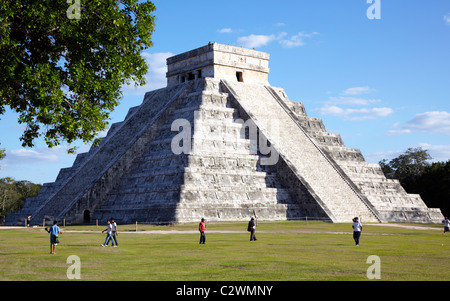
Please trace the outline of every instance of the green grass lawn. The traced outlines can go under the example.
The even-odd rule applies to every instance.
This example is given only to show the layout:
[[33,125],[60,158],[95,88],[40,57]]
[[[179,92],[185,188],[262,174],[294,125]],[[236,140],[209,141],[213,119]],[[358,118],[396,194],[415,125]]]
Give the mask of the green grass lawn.
[[258,242],[250,242],[245,223],[207,223],[206,245],[198,245],[199,234],[184,231],[196,231],[197,223],[167,226],[138,225],[137,233],[134,225],[119,225],[119,248],[101,247],[105,237],[101,232],[105,226],[73,226],[64,228],[55,255],[49,254],[49,235],[41,228],[0,230],[0,280],[67,280],[67,271],[70,265],[66,261],[70,255],[79,256],[81,263],[81,280],[201,281],[289,281],[318,280],[327,281],[368,280],[366,273],[371,264],[366,262],[369,255],[377,255],[380,259],[381,281],[450,280],[450,235],[444,236],[440,230],[399,228],[386,225],[365,225],[359,247],[355,246],[351,234],[351,224],[339,224],[289,221],[285,222],[260,222],[257,231]]

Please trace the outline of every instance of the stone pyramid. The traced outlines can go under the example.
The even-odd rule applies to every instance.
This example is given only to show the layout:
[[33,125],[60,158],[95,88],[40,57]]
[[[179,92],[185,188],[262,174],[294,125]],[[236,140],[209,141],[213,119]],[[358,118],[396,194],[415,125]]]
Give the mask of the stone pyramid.
[[359,150],[346,148],[339,135],[328,133],[320,119],[308,117],[302,104],[290,101],[282,88],[273,87],[268,84],[269,57],[267,53],[214,43],[167,59],[167,87],[146,93],[142,105],[130,109],[124,121],[113,125],[98,147],[91,147],[89,152],[78,155],[72,167],[61,170],[55,182],[45,184],[37,197],[27,199],[21,211],[9,213],[5,224],[23,224],[23,219],[32,213],[32,224],[42,224],[43,220],[64,220],[68,224],[88,223],[113,217],[122,224],[135,222],[158,223],[191,222],[205,218],[210,221],[227,221],[248,220],[252,215],[262,220],[314,219],[335,222],[349,222],[357,215],[365,222],[441,222],[442,215],[439,209],[428,208],[418,195],[407,194],[397,180],[387,180],[378,164],[367,164]]

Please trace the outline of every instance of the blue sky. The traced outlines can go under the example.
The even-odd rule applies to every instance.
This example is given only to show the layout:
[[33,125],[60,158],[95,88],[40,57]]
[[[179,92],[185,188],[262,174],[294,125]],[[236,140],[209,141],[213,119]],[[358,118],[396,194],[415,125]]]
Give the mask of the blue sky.
[[[303,102],[309,117],[322,118],[328,132],[340,133],[347,147],[360,149],[368,162],[375,163],[384,158],[393,158],[410,147],[421,147],[428,149],[434,161],[448,161],[450,157],[450,0],[380,0],[380,19],[369,19],[367,12],[375,2],[364,0],[305,0],[253,1],[155,0],[157,18],[152,47],[144,53],[150,67],[147,86],[138,88],[124,87],[124,95],[120,105],[111,115],[111,123],[123,121],[129,108],[141,104],[145,92],[165,86],[166,58],[214,42],[256,49],[271,54],[269,81],[272,86],[283,87],[292,101]],[[0,162],[0,177],[10,176],[18,180],[28,180],[37,183],[54,182],[61,168],[71,166],[76,156],[67,154],[67,145],[49,149],[39,140],[33,149],[22,148],[19,139],[23,127],[17,123],[17,115],[9,111],[0,120],[0,147],[7,149],[7,157]],[[87,151],[90,147],[80,142],[78,153]]]

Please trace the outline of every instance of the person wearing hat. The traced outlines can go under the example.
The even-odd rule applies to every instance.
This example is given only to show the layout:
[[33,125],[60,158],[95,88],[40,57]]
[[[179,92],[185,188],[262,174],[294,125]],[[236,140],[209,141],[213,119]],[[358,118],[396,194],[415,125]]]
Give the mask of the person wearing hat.
[[251,217],[251,221],[250,219],[248,226],[248,230],[251,234],[250,237],[250,241],[255,241],[257,240],[255,234],[256,227],[257,223],[254,217]]
[[199,244],[205,244],[205,239],[206,241],[205,234],[205,220],[206,219],[202,218],[200,223],[199,224],[200,240]]

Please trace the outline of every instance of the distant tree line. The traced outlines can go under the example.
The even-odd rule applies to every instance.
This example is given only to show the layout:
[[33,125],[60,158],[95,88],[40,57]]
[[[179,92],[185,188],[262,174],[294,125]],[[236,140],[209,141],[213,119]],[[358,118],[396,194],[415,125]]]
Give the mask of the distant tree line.
[[9,211],[13,211],[20,210],[24,203],[26,198],[36,196],[39,192],[43,185],[33,183],[29,181],[17,181],[9,177],[5,177],[0,179],[0,224],[4,223],[5,217]]
[[450,159],[446,162],[440,162],[430,163],[431,157],[427,150],[420,148],[410,148],[405,152],[397,157],[389,161],[385,159],[379,162],[380,166],[388,179],[398,179],[406,191],[413,194],[419,194],[427,206],[431,208],[440,208],[445,217],[450,215]]

